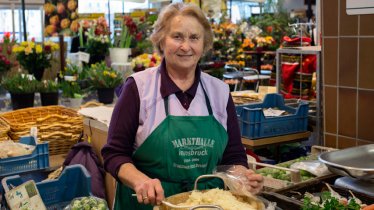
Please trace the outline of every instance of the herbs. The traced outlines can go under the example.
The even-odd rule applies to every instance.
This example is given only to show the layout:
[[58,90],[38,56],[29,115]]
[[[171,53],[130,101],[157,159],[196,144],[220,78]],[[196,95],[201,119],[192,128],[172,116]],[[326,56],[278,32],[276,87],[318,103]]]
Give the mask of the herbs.
[[39,92],[44,93],[53,93],[58,92],[59,88],[59,85],[57,81],[49,80],[45,80],[41,82],[39,82],[38,87]]
[[4,78],[2,83],[3,87],[11,93],[31,93],[36,92],[38,84],[38,81],[32,76],[30,76],[22,74],[18,74]]
[[312,194],[308,193],[305,194],[303,202],[302,210],[359,210],[362,208],[361,207],[358,203],[355,198],[352,198],[347,201],[345,198],[340,198],[340,199],[334,196],[329,192],[325,191],[326,192],[322,192],[320,197],[314,196]]

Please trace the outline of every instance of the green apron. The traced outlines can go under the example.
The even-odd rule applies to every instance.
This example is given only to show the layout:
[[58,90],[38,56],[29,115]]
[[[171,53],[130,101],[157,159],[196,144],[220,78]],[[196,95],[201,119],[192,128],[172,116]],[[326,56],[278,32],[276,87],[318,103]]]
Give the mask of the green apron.
[[[211,174],[213,170],[220,162],[228,141],[227,133],[223,126],[214,118],[209,99],[200,81],[204,92],[206,104],[209,112],[209,116],[175,116],[169,115],[168,96],[164,100],[166,117],[154,131],[149,135],[141,146],[136,151],[133,156],[133,160],[136,168],[151,178],[158,178],[161,182],[164,192],[165,197],[192,190],[195,179],[199,176],[205,174]],[[136,192],[121,183],[117,183],[114,210],[151,210],[154,208],[150,205],[139,204],[136,197],[131,195]],[[206,189],[223,186],[221,180],[199,180],[199,189]]]

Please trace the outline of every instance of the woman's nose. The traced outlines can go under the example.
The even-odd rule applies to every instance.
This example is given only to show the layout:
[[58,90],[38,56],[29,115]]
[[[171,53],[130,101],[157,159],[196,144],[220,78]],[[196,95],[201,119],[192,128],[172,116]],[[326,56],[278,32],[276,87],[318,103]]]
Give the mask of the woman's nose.
[[189,51],[191,49],[190,42],[188,40],[184,40],[181,44],[181,50],[185,51]]

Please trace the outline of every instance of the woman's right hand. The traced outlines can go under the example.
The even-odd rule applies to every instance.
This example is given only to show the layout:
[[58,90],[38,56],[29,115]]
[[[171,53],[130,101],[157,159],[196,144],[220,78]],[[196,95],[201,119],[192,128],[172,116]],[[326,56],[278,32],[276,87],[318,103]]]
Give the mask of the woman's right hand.
[[134,187],[134,191],[136,192],[138,202],[141,203],[155,205],[160,205],[162,200],[164,200],[164,193],[160,180],[156,179],[152,179],[148,178],[149,179],[138,182],[137,183]]
[[164,200],[164,191],[162,187],[161,183],[159,179],[152,179],[140,171],[131,163],[126,163],[122,165],[119,170],[118,176],[122,183],[130,187],[135,191],[138,202],[141,203],[155,205],[160,205],[162,200]]

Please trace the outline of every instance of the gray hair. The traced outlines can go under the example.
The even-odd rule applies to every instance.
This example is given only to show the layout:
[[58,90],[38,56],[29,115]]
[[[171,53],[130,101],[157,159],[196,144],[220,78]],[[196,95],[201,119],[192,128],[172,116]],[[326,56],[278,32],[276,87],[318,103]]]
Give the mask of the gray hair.
[[210,23],[200,8],[194,4],[186,4],[178,2],[179,3],[174,3],[170,4],[164,8],[162,10],[159,15],[157,20],[154,25],[154,30],[150,37],[150,39],[158,52],[163,56],[163,52],[160,46],[161,42],[164,40],[167,30],[169,30],[170,20],[174,17],[178,15],[195,17],[198,21],[203,26],[204,30],[204,47],[203,52],[205,53],[212,48],[213,42],[213,34]]

